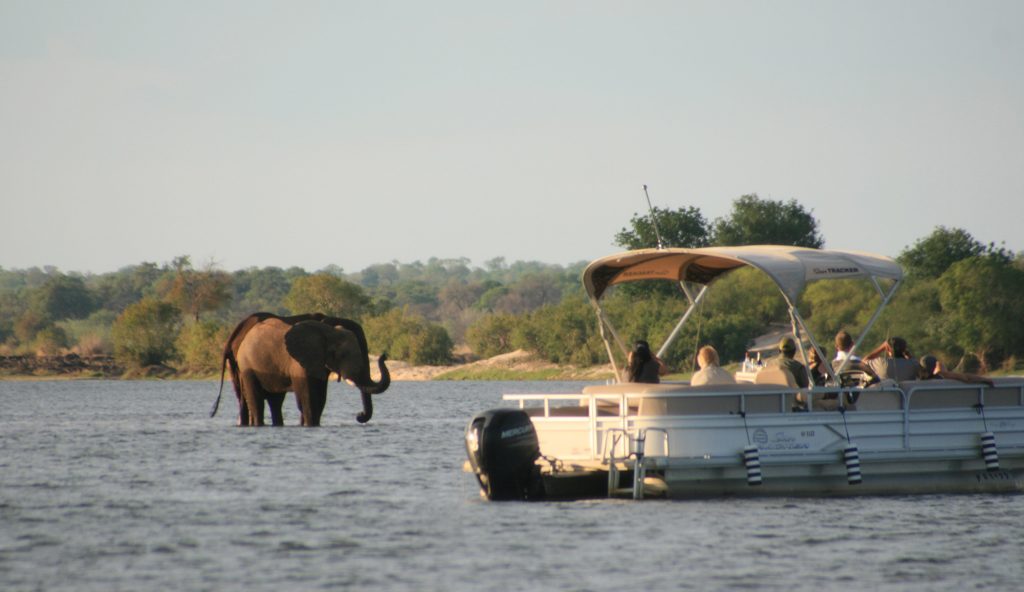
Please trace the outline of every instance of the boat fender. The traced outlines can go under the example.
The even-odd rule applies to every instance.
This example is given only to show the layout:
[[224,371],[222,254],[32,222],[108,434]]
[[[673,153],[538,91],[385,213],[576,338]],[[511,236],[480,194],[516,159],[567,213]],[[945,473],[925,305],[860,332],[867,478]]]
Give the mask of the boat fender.
[[748,486],[758,486],[762,484],[762,479],[761,466],[759,458],[759,451],[757,445],[749,445],[744,448],[743,455],[745,465],[747,473],[747,480]]
[[862,477],[860,465],[859,450],[856,444],[850,442],[843,450],[843,456],[847,472],[848,484],[854,485],[862,483]]
[[999,466],[998,452],[995,440],[995,436],[993,432],[983,432],[980,436],[982,454],[986,467],[987,471],[999,471]]
[[543,486],[539,467],[534,463],[540,456],[539,444],[533,423],[524,411],[517,409],[494,409],[479,414],[472,419],[467,427],[465,439],[467,455],[484,497],[490,500],[527,500],[543,498]]

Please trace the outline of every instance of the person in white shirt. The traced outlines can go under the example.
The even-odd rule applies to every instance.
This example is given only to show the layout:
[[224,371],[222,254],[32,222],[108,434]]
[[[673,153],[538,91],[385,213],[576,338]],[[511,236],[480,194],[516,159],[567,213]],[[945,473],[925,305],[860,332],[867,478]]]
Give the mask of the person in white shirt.
[[855,354],[851,356],[850,351],[853,346],[853,340],[850,334],[844,330],[840,330],[835,337],[836,356],[833,362],[833,366],[836,367],[849,356],[852,362],[860,362],[861,358]]
[[736,384],[733,375],[719,366],[719,356],[714,347],[707,345],[701,348],[698,353],[697,359],[700,370],[693,375],[690,382],[691,386],[709,385]]

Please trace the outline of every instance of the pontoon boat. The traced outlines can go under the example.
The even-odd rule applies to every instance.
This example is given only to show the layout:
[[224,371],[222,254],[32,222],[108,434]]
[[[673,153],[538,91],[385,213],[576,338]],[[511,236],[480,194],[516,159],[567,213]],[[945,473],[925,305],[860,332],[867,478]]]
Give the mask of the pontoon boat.
[[[887,381],[868,387],[844,385],[845,367],[827,369],[829,386],[800,389],[790,385],[743,382],[720,386],[691,386],[685,383],[639,384],[616,380],[614,384],[587,386],[580,393],[504,395],[510,406],[481,413],[470,421],[466,434],[468,465],[488,499],[573,499],[611,496],[684,498],[735,495],[825,496],[1024,491],[1024,378],[996,378],[993,386],[946,380]],[[634,250],[598,259],[584,270],[583,283],[593,305],[615,376],[625,375],[618,363],[629,351],[602,308],[602,299],[611,287],[630,282],[658,280],[679,283],[690,304],[657,355],[669,349],[716,279],[740,268],[751,267],[768,275],[780,291],[788,307],[792,332],[804,361],[809,347],[827,360],[797,309],[798,298],[809,282],[859,278],[872,283],[882,301],[855,341],[855,352],[902,281],[902,270],[893,259],[864,253],[777,246]]]

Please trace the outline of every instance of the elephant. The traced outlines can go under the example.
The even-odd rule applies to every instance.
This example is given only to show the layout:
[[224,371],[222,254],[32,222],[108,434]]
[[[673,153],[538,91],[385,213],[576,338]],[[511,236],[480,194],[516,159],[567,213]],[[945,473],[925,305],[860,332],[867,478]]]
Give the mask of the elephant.
[[343,378],[360,390],[364,410],[357,415],[357,421],[365,424],[372,416],[373,408],[371,396],[385,391],[390,386],[390,374],[385,364],[386,354],[379,356],[378,363],[381,379],[375,383],[370,376],[367,342],[362,327],[355,321],[328,316],[318,313],[285,317],[263,312],[250,315],[238,324],[225,344],[222,360],[221,386],[210,416],[216,413],[223,390],[225,369],[230,366],[232,382],[239,405],[239,425],[264,425],[264,400],[270,405],[272,425],[283,425],[282,404],[287,391],[295,391],[303,425],[318,426],[326,400],[327,383],[331,372],[337,373],[339,382]]

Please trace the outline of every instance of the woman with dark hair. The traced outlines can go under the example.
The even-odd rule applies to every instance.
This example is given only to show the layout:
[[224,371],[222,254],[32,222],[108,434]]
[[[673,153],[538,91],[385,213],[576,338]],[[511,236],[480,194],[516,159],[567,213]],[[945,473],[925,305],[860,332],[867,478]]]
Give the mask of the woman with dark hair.
[[652,353],[649,344],[644,340],[637,340],[629,355],[627,369],[629,382],[640,383],[660,383],[660,376],[667,374],[667,367],[657,356]]

